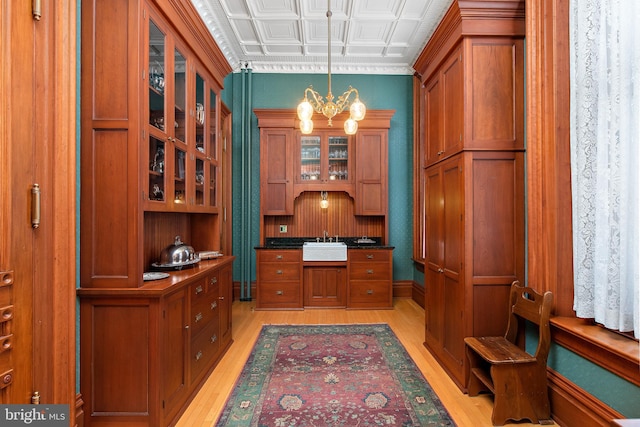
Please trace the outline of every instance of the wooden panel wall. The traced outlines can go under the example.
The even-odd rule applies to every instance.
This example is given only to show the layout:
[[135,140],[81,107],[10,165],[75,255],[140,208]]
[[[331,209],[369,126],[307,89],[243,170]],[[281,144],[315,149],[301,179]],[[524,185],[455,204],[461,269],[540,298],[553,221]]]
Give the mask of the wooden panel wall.
[[[384,217],[354,216],[354,200],[344,192],[328,192],[329,207],[325,209],[320,208],[321,192],[304,192],[294,201],[294,216],[265,216],[264,221],[264,237],[321,237],[325,230],[333,237],[338,236],[359,236],[384,237]],[[287,233],[280,233],[280,225],[287,225]]]

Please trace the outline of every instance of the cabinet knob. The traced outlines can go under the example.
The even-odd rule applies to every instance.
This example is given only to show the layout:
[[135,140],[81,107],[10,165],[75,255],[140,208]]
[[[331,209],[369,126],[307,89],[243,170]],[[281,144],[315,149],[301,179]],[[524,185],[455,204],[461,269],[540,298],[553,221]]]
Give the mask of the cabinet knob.
[[203,318],[203,316],[201,312],[200,312],[195,315],[195,321],[196,323],[202,320]]
[[367,259],[373,259],[374,257],[374,255],[372,254],[368,254],[366,255]]
[[367,274],[374,274],[374,273],[373,269],[369,269],[365,272],[367,272]]
[[276,274],[281,275],[283,274],[283,271],[281,270],[276,270]]
[[222,301],[224,301],[225,297],[224,299],[224,296],[219,296],[218,299]]
[[281,255],[276,255],[276,259],[279,260],[280,260],[284,257]]
[[211,336],[210,341],[212,344],[216,342],[217,340],[217,334],[216,336],[215,334]]
[[198,361],[202,358],[203,354],[202,351],[198,351],[195,356],[195,360]]
[[439,156],[444,154],[444,151],[438,151],[437,154]]
[[368,291],[367,289],[367,294],[370,295],[374,294],[373,293],[373,290],[369,289]]
[[275,293],[277,294],[275,295],[282,295],[285,293],[281,290],[277,290]]
[[210,284],[212,284],[212,285],[217,283],[217,277],[214,277],[210,279]]
[[202,292],[203,292],[203,287],[200,285],[196,287],[195,291],[196,295]]
[[216,308],[217,308],[217,302],[215,301],[211,303],[210,309],[213,310]]
[[187,329],[189,329],[189,325],[185,325],[185,329],[189,330]]
[[438,268],[437,272],[440,273],[444,273],[444,270],[442,268]]

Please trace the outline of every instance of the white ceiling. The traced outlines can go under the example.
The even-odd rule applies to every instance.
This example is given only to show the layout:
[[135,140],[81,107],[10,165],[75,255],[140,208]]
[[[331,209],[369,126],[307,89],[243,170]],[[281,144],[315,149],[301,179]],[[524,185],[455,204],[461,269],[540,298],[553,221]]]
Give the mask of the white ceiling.
[[[327,0],[191,0],[235,72],[243,67],[251,68],[253,72],[268,73],[326,73],[328,42]],[[331,37],[331,72],[337,74],[414,74],[412,66],[450,4],[452,0],[331,0]]]

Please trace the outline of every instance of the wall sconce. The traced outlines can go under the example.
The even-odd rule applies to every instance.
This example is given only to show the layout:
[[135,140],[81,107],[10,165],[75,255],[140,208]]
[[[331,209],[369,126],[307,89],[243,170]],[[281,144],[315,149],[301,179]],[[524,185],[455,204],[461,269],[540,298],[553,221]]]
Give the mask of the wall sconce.
[[320,207],[323,209],[327,209],[329,205],[329,203],[327,199],[328,195],[328,192],[326,191],[321,191],[321,198]]

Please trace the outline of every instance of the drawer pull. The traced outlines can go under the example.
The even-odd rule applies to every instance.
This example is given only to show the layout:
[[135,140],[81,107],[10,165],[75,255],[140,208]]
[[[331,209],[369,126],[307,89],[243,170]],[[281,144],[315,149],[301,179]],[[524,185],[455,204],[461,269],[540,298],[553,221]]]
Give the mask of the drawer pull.
[[281,270],[276,270],[276,274],[281,275],[283,274],[283,271]]
[[282,255],[276,255],[276,260],[280,260],[284,258],[283,257]]
[[367,259],[374,259],[374,255],[372,254],[368,254],[366,255]]
[[202,320],[203,318],[203,316],[201,312],[200,312],[195,315],[195,321],[196,323]]
[[198,351],[195,356],[195,360],[198,361],[202,358],[203,354],[202,351]]
[[12,349],[12,340],[13,334],[9,334],[4,336],[0,336],[0,353],[5,352],[3,351],[8,350]]
[[275,293],[277,294],[275,295],[282,295],[285,293],[281,290],[277,290]]
[[196,295],[202,293],[203,291],[203,287],[200,285],[198,285],[195,290]]
[[367,269],[367,274],[374,274],[374,270],[372,269]]
[[210,341],[212,344],[216,342],[217,340],[217,335],[215,334],[211,336]]
[[217,301],[215,301],[211,303],[211,310],[215,310],[213,309],[217,308]]
[[368,291],[367,289],[367,294],[369,295],[373,295],[373,290],[369,289]]
[[210,284],[213,285],[217,283],[217,277],[214,277],[210,279]]

